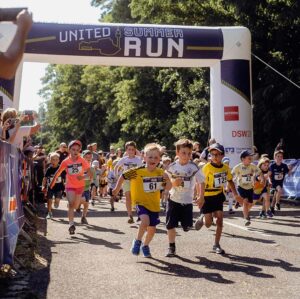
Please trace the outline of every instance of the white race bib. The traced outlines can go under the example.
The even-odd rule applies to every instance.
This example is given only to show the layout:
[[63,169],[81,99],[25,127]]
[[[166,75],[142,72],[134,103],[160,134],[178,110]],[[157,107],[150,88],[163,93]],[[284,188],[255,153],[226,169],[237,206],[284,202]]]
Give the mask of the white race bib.
[[77,175],[81,173],[82,171],[82,164],[80,163],[81,164],[76,164],[68,165],[68,174],[71,175]]
[[274,178],[276,180],[283,180],[283,173],[275,173]]
[[163,177],[143,177],[143,188],[145,193],[154,192],[158,191],[163,189],[162,182],[163,184]]
[[251,183],[252,179],[252,176],[249,174],[245,175],[242,175],[242,179],[241,180],[242,184],[247,184]]
[[220,172],[222,173],[215,173],[214,176],[214,188],[219,188],[223,186],[227,183],[227,177],[225,172]]

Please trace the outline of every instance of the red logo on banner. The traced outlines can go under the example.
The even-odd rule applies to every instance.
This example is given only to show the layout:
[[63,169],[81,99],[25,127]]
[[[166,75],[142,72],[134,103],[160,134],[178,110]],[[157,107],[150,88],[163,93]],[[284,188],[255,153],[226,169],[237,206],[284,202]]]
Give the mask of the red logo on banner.
[[16,198],[12,197],[11,197],[9,201],[9,212],[11,213],[16,211],[17,207],[17,203]]
[[227,121],[238,121],[239,119],[239,107],[237,106],[228,106],[224,107],[224,120]]

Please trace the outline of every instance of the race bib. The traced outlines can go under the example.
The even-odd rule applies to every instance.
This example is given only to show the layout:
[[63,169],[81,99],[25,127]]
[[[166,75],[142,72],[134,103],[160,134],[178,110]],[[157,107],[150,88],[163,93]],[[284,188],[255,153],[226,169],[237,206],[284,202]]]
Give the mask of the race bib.
[[163,178],[161,177],[144,177],[143,180],[143,186],[144,192],[148,193],[151,192],[155,192],[163,189],[162,182],[163,184]]
[[191,183],[191,178],[189,177],[182,177],[183,181],[181,184],[181,188],[182,187],[181,191],[185,191],[190,189]]
[[283,180],[283,173],[275,173],[274,178],[276,180]]
[[225,172],[220,172],[222,173],[215,173],[214,176],[214,188],[219,188],[224,186],[227,182],[227,177]]
[[81,173],[82,171],[82,164],[80,163],[81,164],[76,164],[68,165],[68,174],[71,175],[77,175]]
[[62,183],[62,179],[61,176],[59,176],[56,181],[56,183]]
[[242,177],[241,181],[243,184],[247,184],[251,183],[251,178],[253,177],[249,174],[245,175],[242,175]]
[[132,168],[137,167],[137,164],[133,163],[127,163],[129,164],[124,164],[124,168],[127,170]]

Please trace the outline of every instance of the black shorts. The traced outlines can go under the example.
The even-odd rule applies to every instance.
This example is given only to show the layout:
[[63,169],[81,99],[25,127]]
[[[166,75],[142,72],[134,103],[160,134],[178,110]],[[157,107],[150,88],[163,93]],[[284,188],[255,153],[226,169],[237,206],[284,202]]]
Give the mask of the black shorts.
[[238,187],[238,192],[240,196],[244,199],[248,199],[246,200],[250,203],[253,203],[253,188],[249,189],[245,189],[239,186]]
[[168,229],[172,229],[178,227],[178,223],[180,222],[183,229],[188,228],[193,226],[193,204],[181,204],[168,199],[167,205],[166,220],[166,228]]
[[48,200],[53,198],[53,197],[58,199],[62,199],[62,195],[63,191],[62,190],[58,191],[54,191],[50,189],[48,189],[47,194],[47,198]]
[[202,209],[203,214],[207,214],[212,213],[218,211],[223,211],[223,204],[226,199],[226,198],[223,192],[221,193],[216,195],[210,196],[205,196],[204,199],[205,201],[203,206]]

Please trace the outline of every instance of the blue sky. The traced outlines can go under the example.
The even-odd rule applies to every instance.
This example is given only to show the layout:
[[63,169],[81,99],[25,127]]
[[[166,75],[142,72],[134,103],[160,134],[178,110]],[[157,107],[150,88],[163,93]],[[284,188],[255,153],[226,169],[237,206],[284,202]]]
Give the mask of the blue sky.
[[[0,0],[0,8],[9,7],[27,7],[33,14],[33,20],[37,22],[70,23],[76,23],[95,24],[100,16],[100,8],[91,7],[90,0],[14,0]],[[24,62],[23,67],[20,101],[19,110],[38,110],[39,103],[44,100],[37,95],[38,91],[41,87],[41,79],[44,75],[47,64],[41,63],[28,63]]]

